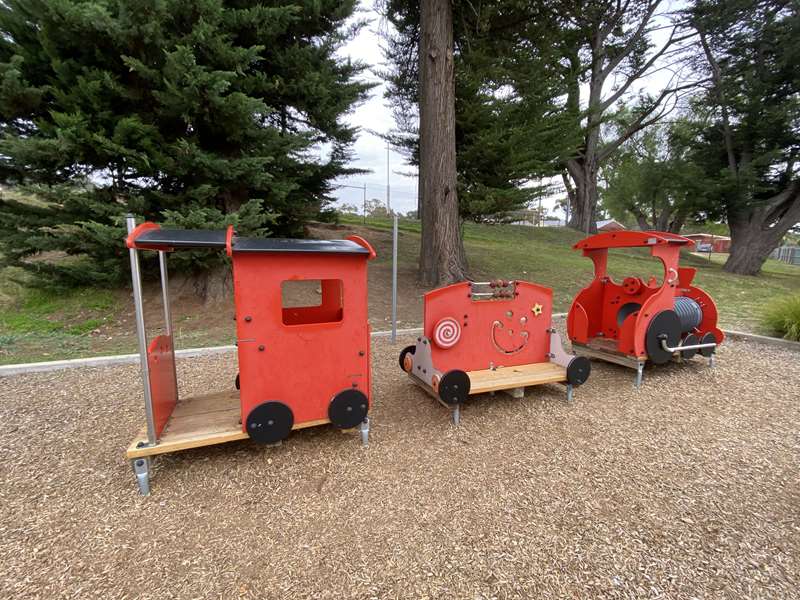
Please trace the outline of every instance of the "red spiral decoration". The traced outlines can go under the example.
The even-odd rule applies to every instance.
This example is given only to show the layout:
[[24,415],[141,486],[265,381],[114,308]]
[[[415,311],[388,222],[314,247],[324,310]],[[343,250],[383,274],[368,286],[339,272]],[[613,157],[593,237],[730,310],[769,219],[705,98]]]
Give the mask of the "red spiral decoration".
[[455,319],[451,317],[446,317],[439,320],[434,327],[433,338],[435,343],[442,348],[449,348],[453,346],[459,341],[461,333],[461,327],[459,322]]

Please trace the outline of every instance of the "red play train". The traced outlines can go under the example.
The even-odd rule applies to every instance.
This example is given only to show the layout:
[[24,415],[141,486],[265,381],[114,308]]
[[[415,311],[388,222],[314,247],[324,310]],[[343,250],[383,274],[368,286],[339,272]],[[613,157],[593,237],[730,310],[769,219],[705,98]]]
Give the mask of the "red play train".
[[[259,443],[279,443],[294,429],[327,424],[343,429],[359,427],[364,445],[368,441],[371,394],[370,341],[367,294],[367,262],[376,256],[370,244],[358,236],[333,241],[243,238],[231,227],[222,231],[162,229],[154,223],[137,224],[129,216],[127,244],[130,255],[147,424],[127,450],[143,495],[149,493],[150,459],[157,454],[248,438]],[[691,242],[679,236],[652,232],[625,232],[593,236],[575,245],[595,262],[595,280],[575,298],[568,317],[568,332],[578,356],[567,353],[552,323],[552,289],[524,281],[464,282],[431,291],[424,296],[424,328],[416,343],[400,352],[399,365],[413,380],[450,409],[457,424],[461,406],[470,395],[504,390],[519,398],[529,385],[563,383],[571,400],[574,387],[585,383],[592,368],[586,355],[635,364],[640,371],[645,361],[664,362],[678,352],[686,358],[698,350],[710,357],[724,336],[716,326],[716,307],[706,293],[690,284],[695,270],[677,267],[680,248]],[[225,250],[232,262],[239,373],[232,390],[179,399],[169,301],[166,256],[171,251],[200,248]],[[664,263],[665,279],[661,286],[632,277],[616,284],[606,274],[607,248],[646,246]],[[161,272],[165,331],[147,344],[138,251],[157,250]],[[287,302],[287,288],[297,284],[312,285],[304,302]]]
[[563,349],[560,336],[552,326],[552,290],[530,282],[496,280],[488,282],[464,282],[433,290],[424,295],[424,318],[423,333],[414,345],[403,349],[399,359],[401,368],[411,376],[412,380],[453,411],[453,421],[458,424],[461,406],[470,395],[512,389],[512,396],[521,397],[525,387],[548,383],[564,383],[571,400],[573,387],[585,382],[591,371],[589,359],[568,354]]
[[[368,439],[371,380],[367,288],[367,262],[376,256],[370,244],[358,236],[332,241],[243,238],[236,236],[232,227],[222,231],[194,230],[166,230],[147,222],[136,227],[130,217],[127,245],[130,250],[145,396],[147,426],[127,449],[144,494],[148,490],[149,458],[155,454],[246,438],[261,443],[276,443],[288,436],[291,430],[330,423],[342,430],[359,426],[364,444]],[[239,374],[236,379],[235,391],[178,399],[168,294],[166,255],[168,251],[201,248],[225,250],[232,260]],[[166,331],[147,345],[137,251],[142,249],[159,251]],[[312,301],[302,306],[284,304],[287,288],[300,282],[310,283]]]
[[[717,311],[715,303],[707,293],[692,284],[697,269],[678,266],[681,248],[691,248],[694,242],[687,238],[669,233],[649,231],[618,231],[601,233],[582,240],[573,246],[594,262],[594,277],[591,283],[576,296],[568,313],[568,334],[577,353],[637,369],[636,386],[641,384],[643,368],[648,360],[655,364],[664,364],[677,355],[685,359],[692,358],[698,351],[712,362],[715,349],[724,340],[724,334],[717,326]],[[621,282],[614,282],[607,274],[608,251],[612,248],[649,248],[651,255],[661,261],[664,275],[660,284],[654,276],[646,282],[637,277],[627,277]]]

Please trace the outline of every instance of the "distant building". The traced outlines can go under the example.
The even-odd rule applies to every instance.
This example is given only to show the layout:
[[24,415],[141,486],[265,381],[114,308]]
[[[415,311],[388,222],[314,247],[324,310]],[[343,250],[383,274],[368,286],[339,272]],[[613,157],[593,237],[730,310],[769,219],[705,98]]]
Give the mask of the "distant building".
[[605,220],[597,221],[596,225],[598,232],[602,232],[615,231],[626,230],[626,227],[621,223],[613,219],[607,219]]
[[716,253],[729,253],[731,241],[730,237],[705,233],[699,233],[695,234],[686,234],[683,236],[690,239],[695,242],[695,250],[709,251]]

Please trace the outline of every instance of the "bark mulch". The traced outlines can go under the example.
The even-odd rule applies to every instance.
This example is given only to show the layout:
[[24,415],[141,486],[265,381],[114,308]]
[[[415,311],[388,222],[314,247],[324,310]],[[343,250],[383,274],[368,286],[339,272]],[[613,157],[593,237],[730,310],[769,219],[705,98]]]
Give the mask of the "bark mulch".
[[[745,342],[725,343],[713,371],[702,360],[646,370],[643,389],[633,390],[633,371],[600,363],[569,405],[560,386],[535,387],[520,401],[501,394],[474,399],[463,409],[461,428],[451,426],[448,413],[402,376],[395,359],[402,345],[375,340],[371,445],[363,450],[356,433],[344,434],[325,426],[296,432],[281,447],[261,448],[244,441],[156,458],[150,498],[139,497],[123,450],[143,423],[139,374],[135,366],[72,370],[0,379],[0,598],[578,598],[787,598],[800,596],[800,432],[798,354]],[[236,368],[230,355],[180,361],[182,394],[221,390],[231,385]]]

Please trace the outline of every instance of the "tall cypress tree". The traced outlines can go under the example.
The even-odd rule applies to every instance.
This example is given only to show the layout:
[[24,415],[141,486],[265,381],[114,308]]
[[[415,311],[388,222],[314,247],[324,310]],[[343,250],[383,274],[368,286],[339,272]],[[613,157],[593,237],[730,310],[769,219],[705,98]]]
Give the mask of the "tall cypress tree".
[[[545,15],[539,4],[510,1],[477,4],[455,0],[452,4],[455,83],[455,109],[459,210],[462,218],[477,221],[492,220],[525,206],[535,198],[538,190],[528,185],[532,180],[560,173],[560,162],[566,159],[579,139],[579,130],[563,109],[561,98],[567,94],[559,72],[559,56],[550,40],[557,32],[547,26]],[[386,55],[388,66],[385,76],[397,126],[390,139],[395,146],[405,150],[412,164],[418,165],[419,56],[420,16],[419,3],[407,0],[379,0],[378,5],[394,28],[387,35]]]
[[[316,0],[7,0],[0,9],[0,174],[5,183],[27,186],[36,193],[29,201],[0,200],[0,242],[5,261],[73,282],[117,282],[124,272],[123,217],[126,212],[183,226],[217,227],[234,222],[240,231],[294,234],[329,201],[333,178],[355,171],[346,167],[356,130],[342,123],[341,116],[365,96],[369,86],[356,80],[363,67],[335,55],[358,28],[345,24],[355,10],[355,1]],[[54,262],[25,260],[32,255],[52,250],[65,252],[76,259]],[[189,257],[193,267],[210,266],[197,257]]]

